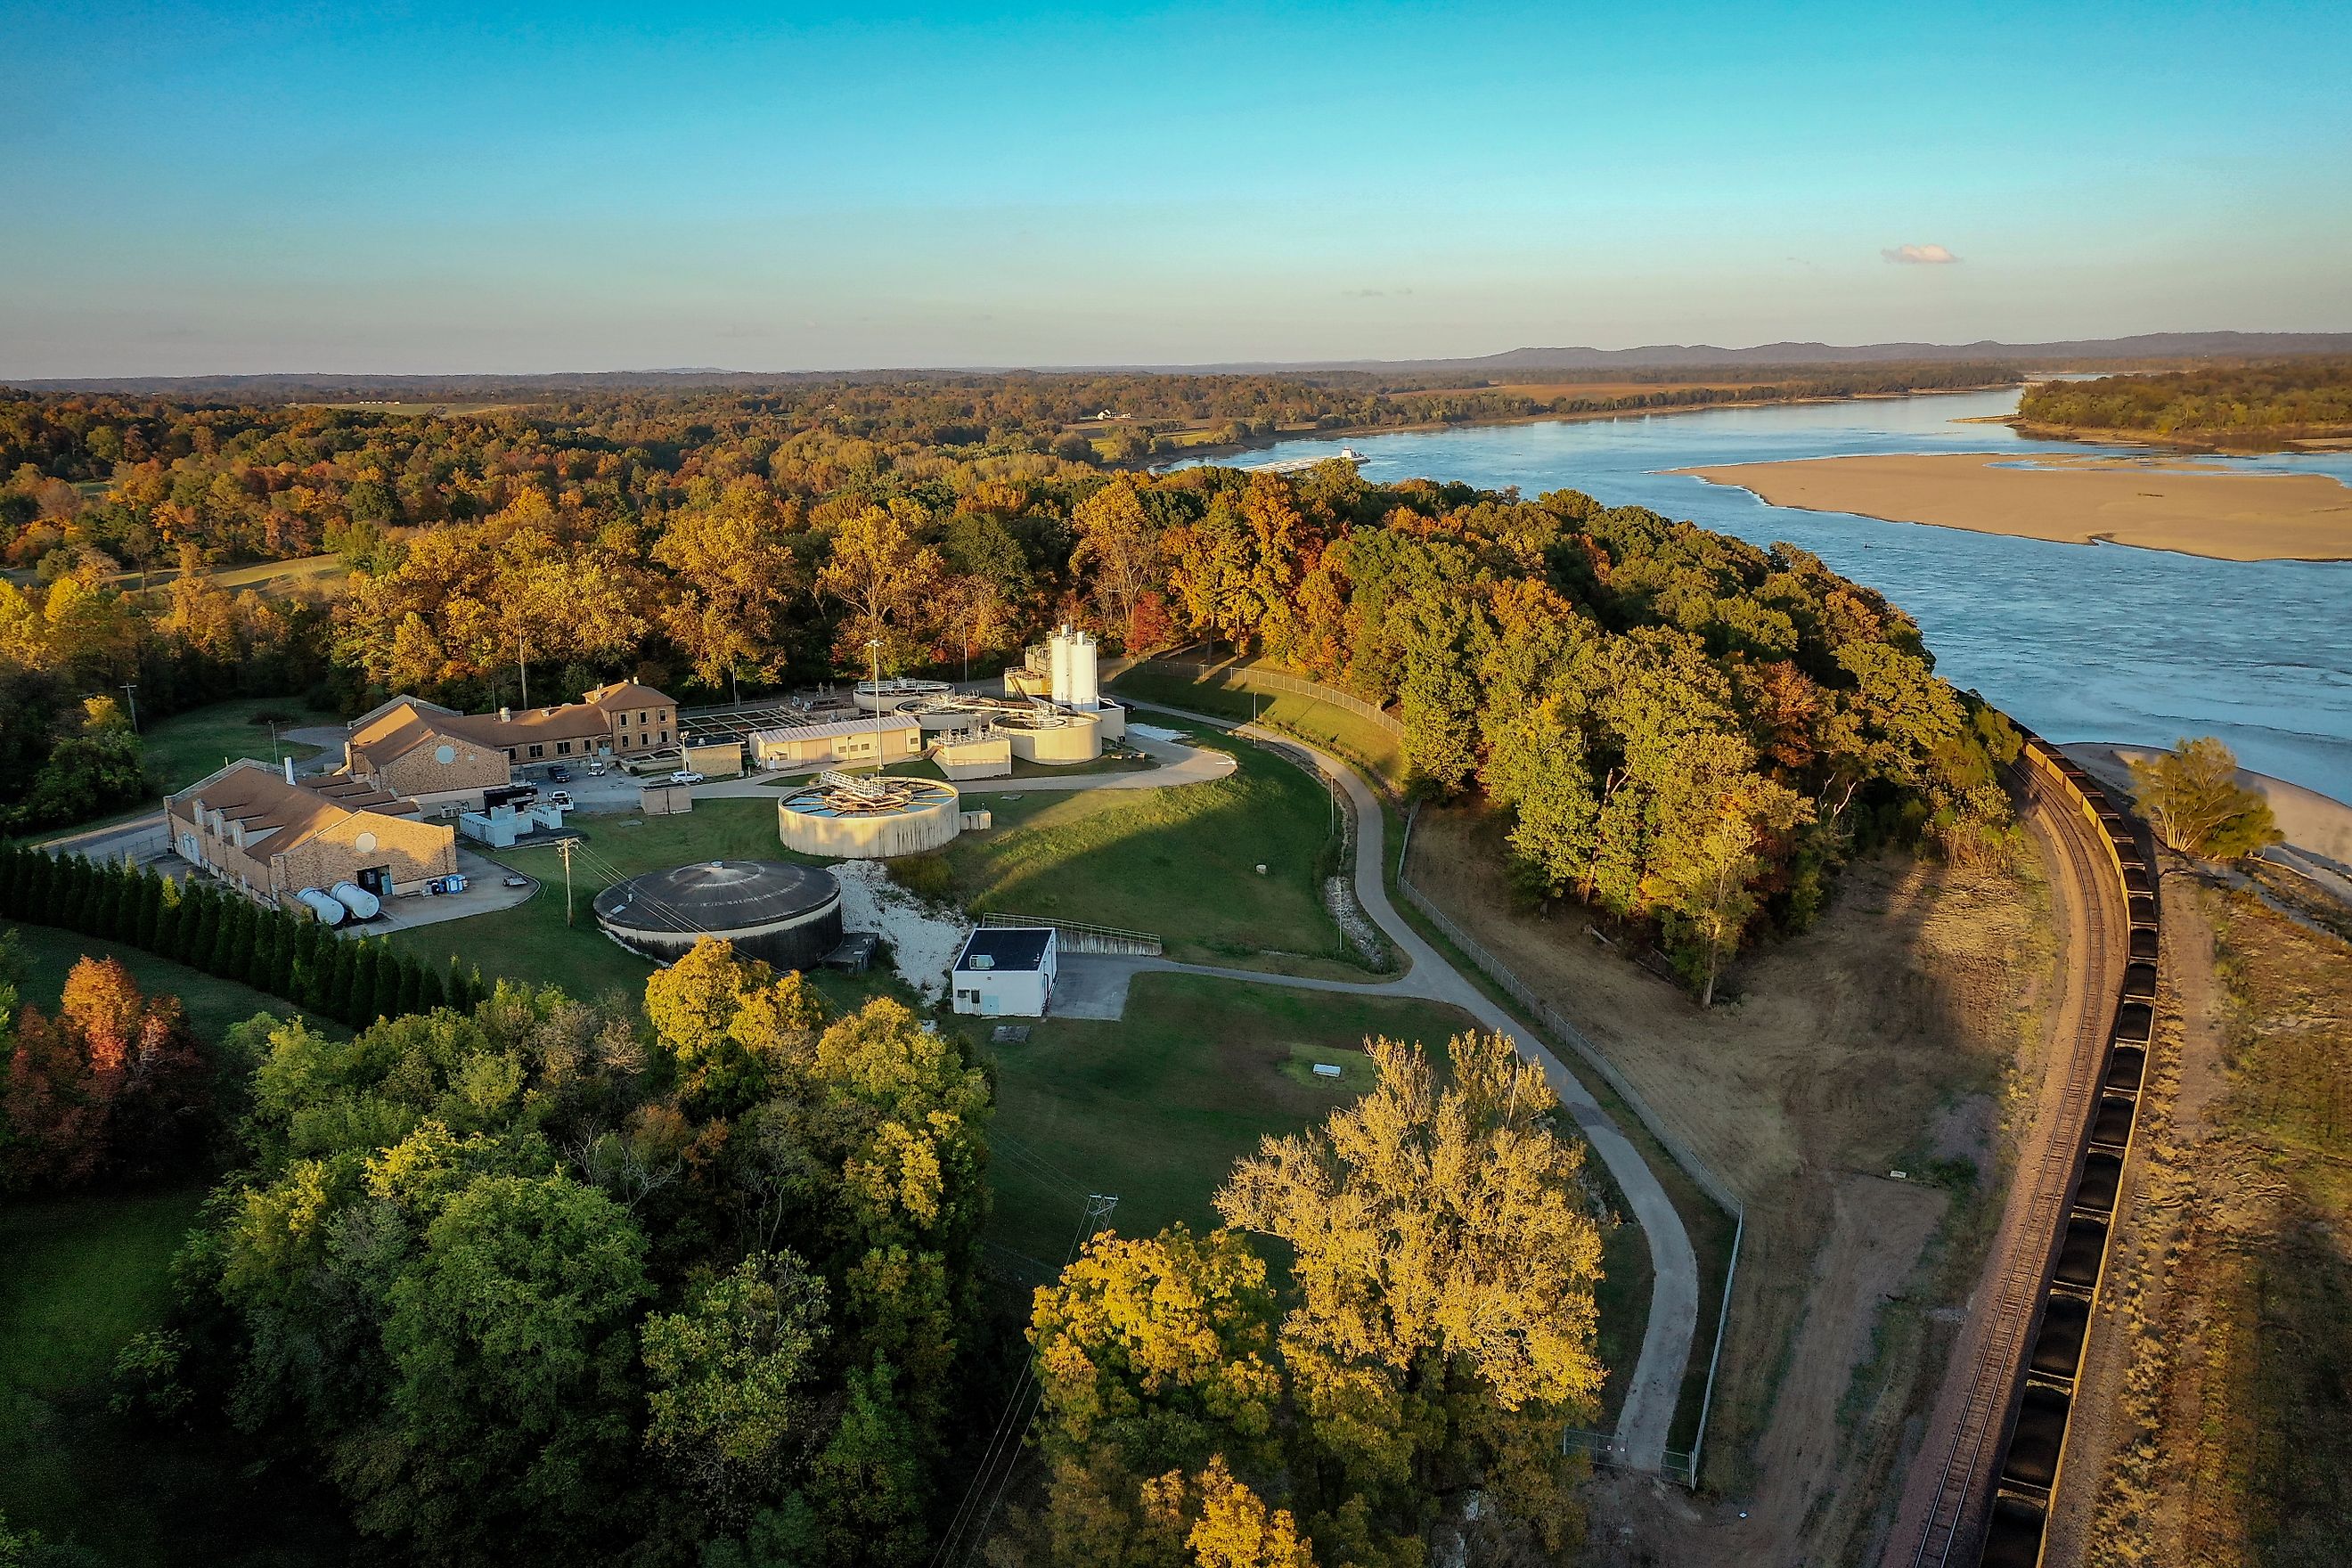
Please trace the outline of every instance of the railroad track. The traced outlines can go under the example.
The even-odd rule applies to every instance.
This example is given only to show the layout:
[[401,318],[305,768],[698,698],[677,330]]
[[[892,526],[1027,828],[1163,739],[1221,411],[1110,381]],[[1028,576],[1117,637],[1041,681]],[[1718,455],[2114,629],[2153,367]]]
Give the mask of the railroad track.
[[2013,1178],[2026,1192],[2023,1216],[2010,1228],[2013,1240],[1984,1312],[1977,1358],[1961,1416],[1946,1453],[1920,1536],[1908,1561],[1913,1568],[1940,1568],[1974,1563],[1992,1489],[1991,1468],[1999,1453],[2020,1368],[2058,1246],[2084,1134],[2098,1093],[2124,950],[2113,896],[2114,876],[2105,846],[2089,843],[2090,825],[2059,785],[2030,768],[2017,769],[2028,799],[2063,853],[2066,874],[2084,893],[2084,922],[2073,953],[2084,1000],[2061,1086],[2042,1123],[2040,1152]]

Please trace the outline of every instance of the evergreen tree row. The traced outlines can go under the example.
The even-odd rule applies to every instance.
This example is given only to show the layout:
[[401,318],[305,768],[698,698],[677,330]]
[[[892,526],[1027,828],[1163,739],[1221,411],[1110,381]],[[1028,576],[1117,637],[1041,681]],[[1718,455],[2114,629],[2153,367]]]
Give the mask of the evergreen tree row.
[[93,938],[123,943],[283,998],[307,1012],[360,1028],[377,1020],[449,1006],[467,1011],[488,995],[478,968],[461,973],[454,957],[446,973],[408,957],[382,938],[341,939],[307,913],[256,904],[226,886],[160,875],[143,867],[49,855],[20,845],[0,847],[0,918],[51,925]]

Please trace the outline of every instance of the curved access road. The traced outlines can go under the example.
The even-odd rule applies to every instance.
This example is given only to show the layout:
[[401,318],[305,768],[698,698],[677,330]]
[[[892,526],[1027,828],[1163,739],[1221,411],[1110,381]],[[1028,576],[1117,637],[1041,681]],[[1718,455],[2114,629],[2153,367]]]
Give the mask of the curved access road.
[[1672,1202],[1642,1155],[1581,1083],[1530,1029],[1459,971],[1395,910],[1385,888],[1384,820],[1380,803],[1360,775],[1336,758],[1286,733],[1155,703],[1135,703],[1307,756],[1349,800],[1357,823],[1353,879],[1359,903],[1411,964],[1402,978],[1384,983],[1325,981],[1247,971],[1140,961],[1141,965],[1304,989],[1402,995],[1444,1002],[1467,1013],[1490,1031],[1507,1035],[1544,1071],[1547,1080],[1616,1184],[1648,1242],[1654,1270],[1653,1296],[1641,1352],[1633,1371],[1615,1436],[1613,1462],[1636,1470],[1660,1471],[1696,1330],[1700,1284],[1694,1249]]

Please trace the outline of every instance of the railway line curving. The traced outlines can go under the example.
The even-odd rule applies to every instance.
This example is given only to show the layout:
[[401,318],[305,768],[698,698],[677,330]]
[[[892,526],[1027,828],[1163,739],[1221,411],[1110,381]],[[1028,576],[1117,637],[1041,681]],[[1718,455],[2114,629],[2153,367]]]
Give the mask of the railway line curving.
[[2137,830],[2086,773],[2053,747],[2030,735],[2017,768],[2029,826],[2049,852],[2071,914],[2073,980],[2053,1062],[2023,1144],[1991,1258],[1904,1497],[1884,1562],[1887,1568],[2034,1568],[2042,1562],[2044,1524],[2063,1473],[2068,1415],[2106,1262],[2119,1184],[2135,1128],[2154,1001],[2157,910],[2147,849]]

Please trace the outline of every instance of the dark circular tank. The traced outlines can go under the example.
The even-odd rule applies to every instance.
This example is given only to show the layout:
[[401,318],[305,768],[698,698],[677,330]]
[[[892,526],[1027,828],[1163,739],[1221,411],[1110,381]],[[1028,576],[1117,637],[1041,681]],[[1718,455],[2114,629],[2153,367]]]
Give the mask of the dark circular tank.
[[622,944],[663,963],[680,957],[705,934],[730,942],[739,952],[790,970],[812,968],[840,942],[843,929],[840,888],[830,872],[821,868],[763,859],[701,862],[642,875],[607,888],[593,902],[599,926]]

